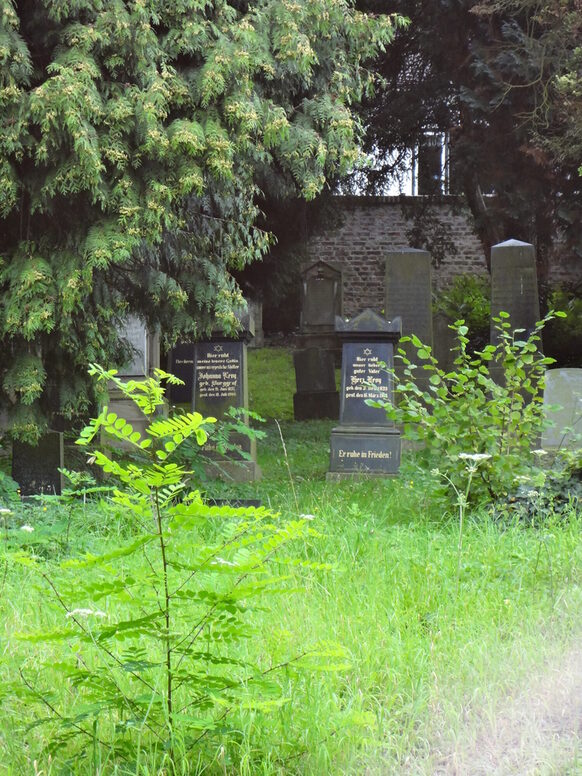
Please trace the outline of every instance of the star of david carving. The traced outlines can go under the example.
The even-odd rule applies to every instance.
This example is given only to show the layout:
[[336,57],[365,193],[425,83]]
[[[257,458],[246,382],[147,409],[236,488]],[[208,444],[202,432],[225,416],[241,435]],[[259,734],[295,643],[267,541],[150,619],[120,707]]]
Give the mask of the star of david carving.
[[223,352],[223,348],[222,345],[218,344],[214,346],[214,352]]
[[365,356],[366,355],[367,356],[372,354],[372,350],[369,348],[365,348],[363,352]]

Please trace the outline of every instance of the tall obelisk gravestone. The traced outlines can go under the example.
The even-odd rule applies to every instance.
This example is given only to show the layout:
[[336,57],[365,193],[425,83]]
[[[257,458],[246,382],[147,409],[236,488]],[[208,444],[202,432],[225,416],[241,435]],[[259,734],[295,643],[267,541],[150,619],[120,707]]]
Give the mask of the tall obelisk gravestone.
[[402,332],[400,318],[388,322],[371,310],[367,309],[348,323],[339,318],[336,323],[336,330],[342,342],[342,357],[340,415],[340,424],[332,430],[330,444],[330,469],[326,478],[333,480],[363,476],[392,476],[397,474],[400,462],[401,440],[400,433],[382,408],[368,406],[367,399],[393,402],[393,377],[388,370],[394,366],[394,349]]
[[[402,321],[402,336],[416,335],[423,344],[433,347],[432,288],[432,266],[431,255],[428,251],[409,248],[387,253],[385,265],[385,316],[389,321],[398,316]],[[415,372],[415,378],[419,388],[424,391],[428,388],[428,378],[421,368],[422,363],[411,343],[400,345],[405,349],[407,357],[419,367]],[[397,376],[402,376],[402,363],[397,359],[395,366]]]
[[[528,336],[540,319],[540,313],[535,254],[534,245],[512,239],[491,247],[491,318],[498,317],[500,312],[504,311],[510,315],[509,319],[513,329],[521,328],[525,330],[524,337]],[[499,337],[491,320],[491,342],[495,343]]]
[[[510,328],[526,330],[518,336],[521,340],[527,338],[540,318],[540,310],[534,245],[511,239],[491,247],[491,317],[490,340],[492,344],[497,344],[499,337],[494,320],[502,312],[509,313]],[[503,381],[503,369],[491,362],[490,371],[491,377],[500,385]]]

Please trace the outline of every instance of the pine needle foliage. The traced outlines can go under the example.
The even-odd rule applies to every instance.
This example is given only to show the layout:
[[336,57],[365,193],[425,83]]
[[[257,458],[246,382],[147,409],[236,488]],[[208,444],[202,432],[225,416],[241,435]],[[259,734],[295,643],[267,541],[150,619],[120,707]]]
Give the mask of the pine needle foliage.
[[[142,751],[167,773],[190,772],[188,763],[203,759],[204,741],[213,734],[228,735],[228,715],[243,708],[268,712],[286,702],[277,680],[277,668],[308,661],[323,668],[340,652],[329,646],[292,656],[277,667],[267,660],[262,667],[249,662],[239,644],[254,635],[253,618],[260,601],[292,589],[287,579],[290,566],[329,567],[287,557],[285,547],[298,538],[303,543],[316,533],[305,519],[284,521],[264,508],[209,507],[188,484],[186,470],[172,460],[189,437],[203,445],[214,420],[194,412],[166,419],[156,414],[164,400],[164,383],[177,380],[161,370],[144,382],[118,380],[115,373],[93,365],[90,372],[101,381],[111,382],[151,420],[143,436],[105,406],[83,431],[77,444],[89,448],[103,435],[126,446],[108,454],[97,448],[89,455],[114,484],[112,501],[126,516],[130,529],[108,541],[105,552],[66,559],[56,569],[40,559],[19,554],[12,560],[35,568],[47,589],[46,620],[51,624],[39,632],[20,634],[23,639],[46,648],[38,652],[48,656],[44,665],[36,658],[20,670],[22,682],[13,691],[45,710],[36,723],[50,725],[49,753],[59,761],[74,758],[91,770],[97,748],[103,758],[111,758],[111,769],[138,761]],[[63,681],[54,687],[55,671]],[[44,684],[45,673],[54,679]]]
[[[287,193],[313,199],[329,178],[349,168],[356,158],[361,128],[352,106],[374,83],[364,64],[389,43],[399,19],[389,15],[369,16],[356,11],[351,0],[264,0],[251,4],[230,0],[106,0],[0,0],[0,353],[0,400],[13,410],[12,435],[34,442],[58,411],[68,417],[89,407],[88,388],[77,392],[78,402],[62,404],[59,397],[75,395],[70,386],[86,379],[86,363],[121,363],[116,323],[129,311],[143,315],[150,326],[159,328],[167,346],[181,336],[197,337],[217,324],[228,330],[237,327],[233,310],[241,306],[240,292],[230,273],[262,257],[270,244],[270,235],[257,226],[261,188],[273,177]],[[12,364],[32,355],[40,359],[44,369],[39,392],[26,386],[26,371]]]

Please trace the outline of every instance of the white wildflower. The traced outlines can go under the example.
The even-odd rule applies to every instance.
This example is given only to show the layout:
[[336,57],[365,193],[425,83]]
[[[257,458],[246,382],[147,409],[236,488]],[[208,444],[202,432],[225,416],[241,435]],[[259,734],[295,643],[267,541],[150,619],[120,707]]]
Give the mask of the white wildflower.
[[544,449],[537,449],[532,451],[533,455],[535,455],[539,457],[544,457],[542,456],[548,455],[548,451]]
[[8,508],[2,507],[0,507],[0,514],[11,514],[12,512],[12,510]]
[[539,496],[539,492],[536,490],[532,489],[527,492],[527,496],[530,498],[534,498],[538,496]]
[[26,532],[26,533],[30,533],[34,532],[34,527],[30,525],[26,524],[25,524],[20,527],[20,530]]
[[437,468],[433,468],[430,473],[431,473],[431,475],[436,477],[440,476],[440,470]]
[[483,461],[490,459],[492,457],[490,454],[482,453],[459,453],[458,456],[461,459],[465,460],[469,460],[477,463]]
[[300,518],[304,520],[308,520],[310,521],[315,519],[315,515],[311,514],[300,514]]
[[75,617],[88,617],[93,616],[103,618],[107,617],[106,613],[100,610],[94,610],[87,608],[78,608],[67,612],[66,618]]

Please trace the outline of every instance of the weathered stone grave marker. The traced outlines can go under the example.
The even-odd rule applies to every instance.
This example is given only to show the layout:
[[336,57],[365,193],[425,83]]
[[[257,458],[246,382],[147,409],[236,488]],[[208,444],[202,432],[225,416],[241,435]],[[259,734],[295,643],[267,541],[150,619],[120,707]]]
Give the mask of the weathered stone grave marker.
[[[220,420],[225,417],[230,407],[237,407],[248,409],[248,384],[247,343],[252,333],[246,328],[237,340],[217,333],[211,340],[195,343],[193,379],[194,385],[194,409],[205,417],[212,416]],[[240,435],[231,440],[250,456],[250,460],[232,453],[227,456],[220,455],[211,440],[206,444],[204,449],[210,456],[213,463],[211,472],[237,481],[251,481],[260,478],[260,470],[256,462],[256,441],[244,435]]]
[[[542,449],[555,450],[562,448],[577,448],[582,447],[582,368],[554,368],[546,371],[545,376],[544,404],[545,414],[548,420],[552,421],[553,425],[544,429],[542,436]],[[549,409],[554,405],[562,409]]]
[[[491,313],[490,342],[496,345],[499,341],[499,333],[495,327],[494,318],[498,317],[501,311],[509,314],[509,321],[513,330],[524,329],[519,339],[526,339],[535,327],[540,318],[540,313],[534,245],[511,239],[491,247]],[[498,384],[503,382],[503,368],[492,362],[490,366],[490,375]]]
[[[151,375],[154,369],[159,367],[160,363],[159,350],[159,336],[149,331],[143,321],[137,315],[129,315],[119,335],[132,347],[132,355],[126,364],[122,365],[118,372],[118,377],[125,381],[130,379],[141,380]],[[120,417],[124,418],[133,428],[143,436],[149,423],[148,419],[135,404],[132,400],[127,398],[113,385],[108,385],[109,409]],[[127,443],[117,440],[109,443],[128,450],[131,446]]]
[[294,416],[295,420],[306,420],[320,418],[338,419],[339,415],[339,393],[336,388],[334,356],[331,351],[314,347],[294,351],[293,358],[295,371],[297,392],[293,395]]
[[[423,344],[433,348],[432,283],[432,264],[431,255],[428,251],[409,248],[388,253],[385,264],[385,316],[389,321],[398,316],[402,321],[402,336],[416,335]],[[412,363],[418,366],[415,372],[415,379],[419,388],[424,391],[428,389],[428,376],[421,370],[422,360],[418,358],[416,350],[410,342],[401,345]],[[398,359],[395,367],[397,376],[403,377],[402,363]]]
[[[521,328],[526,330],[522,338],[527,338],[540,318],[540,310],[534,245],[511,239],[491,247],[491,318],[498,317],[501,311],[508,312],[513,329]],[[496,343],[499,337],[491,321],[491,342]]]
[[64,486],[63,477],[58,469],[64,467],[64,436],[62,432],[51,431],[43,435],[36,446],[31,445],[14,439],[12,446],[12,477],[20,486],[21,496],[26,497],[34,495],[60,495]]
[[330,444],[330,468],[327,477],[332,480],[363,475],[372,476],[389,476],[397,474],[400,462],[401,442],[400,433],[382,409],[365,404],[367,399],[393,401],[393,376],[386,370],[394,367],[394,348],[401,335],[401,322],[399,318],[388,321],[368,309],[349,322],[337,319],[336,327],[342,342],[342,368],[340,410],[340,424],[332,430]]
[[317,261],[303,269],[301,285],[300,333],[296,340],[297,350],[294,355],[297,392],[294,396],[294,416],[296,420],[304,420],[322,418],[337,418],[339,411],[339,396],[335,383],[334,364],[340,362],[341,350],[335,327],[336,317],[341,317],[343,308],[343,276],[340,268],[323,261]]
[[451,323],[447,315],[441,312],[437,312],[433,317],[433,332],[434,336],[433,355],[437,360],[439,368],[446,372],[453,370],[456,356],[455,349],[457,342],[453,331],[449,328]]
[[343,277],[341,268],[337,266],[324,261],[317,261],[303,268],[301,279],[300,316],[300,330],[303,335],[322,335],[321,341],[310,339],[306,346],[324,346],[329,343],[335,345],[335,318],[343,315]]

